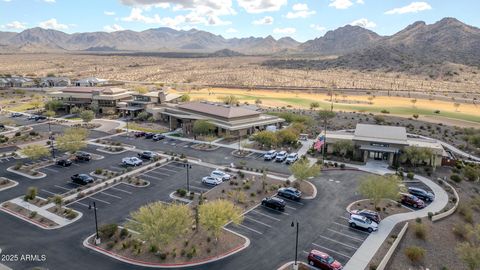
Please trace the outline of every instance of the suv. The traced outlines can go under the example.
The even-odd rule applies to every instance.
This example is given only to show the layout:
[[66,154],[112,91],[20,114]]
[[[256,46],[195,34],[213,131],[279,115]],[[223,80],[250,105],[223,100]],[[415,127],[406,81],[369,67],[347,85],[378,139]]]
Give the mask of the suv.
[[286,159],[286,164],[291,164],[297,161],[298,159],[298,154],[296,153],[292,153],[288,155]]
[[140,159],[136,157],[126,157],[122,159],[122,164],[128,166],[141,166],[143,163],[144,162]]
[[265,161],[269,161],[275,159],[276,155],[277,157],[277,152],[275,150],[272,150],[268,151],[268,152],[264,154],[264,159]]
[[277,194],[279,196],[293,200],[300,200],[301,198],[302,193],[298,189],[291,187],[282,188],[278,189]]
[[329,255],[323,252],[316,250],[311,250],[307,258],[309,265],[316,267],[320,269],[331,270],[339,270],[343,269],[343,268],[342,264]]
[[426,206],[423,200],[422,200],[415,196],[410,194],[402,193],[401,196],[401,203],[411,206],[415,208],[423,208]]
[[10,116],[13,117],[22,117],[23,115],[23,114],[15,112],[13,114],[12,112]]
[[376,212],[371,210],[365,209],[361,210],[352,210],[351,209],[350,214],[353,214],[363,216],[377,223],[378,224],[381,220],[380,215]]
[[409,193],[427,202],[429,202],[433,201],[435,197],[433,193],[420,188],[413,187],[409,187],[408,190]]
[[349,219],[349,225],[353,228],[361,228],[365,229],[369,232],[377,231],[378,229],[378,224],[375,222],[365,217],[360,215],[352,214]]
[[138,153],[138,157],[141,158],[149,160],[158,157],[158,154],[154,152],[150,151],[143,151],[142,153]]
[[90,176],[86,174],[74,174],[71,178],[73,182],[82,185],[84,185],[95,182],[94,181],[94,179]]
[[75,156],[77,160],[84,161],[90,161],[92,159],[91,154],[84,152],[79,151],[77,152],[76,152]]
[[69,159],[60,159],[56,161],[56,164],[60,166],[67,167],[71,165],[72,163],[73,162]]
[[231,179],[231,176],[228,174],[222,171],[218,170],[213,170],[215,171],[212,171],[210,176],[213,177],[221,179],[223,181],[227,181]]
[[146,133],[141,131],[138,131],[134,133],[134,136],[138,138],[138,137],[142,137],[146,135]]
[[155,141],[163,140],[165,137],[164,135],[160,134],[157,134],[153,135],[152,139]]
[[147,139],[150,139],[156,134],[152,133],[149,132],[147,133],[143,136]]
[[276,155],[275,160],[277,162],[281,162],[285,161],[285,160],[287,157],[287,153],[286,151],[282,151],[280,152]]
[[285,201],[279,198],[273,197],[267,197],[262,200],[261,205],[264,206],[277,210],[282,211],[284,211],[286,205]]
[[34,120],[36,121],[45,120],[47,119],[47,117],[42,115],[39,115],[35,116]]
[[205,176],[207,177],[203,177],[201,182],[206,185],[216,186],[221,184],[223,181],[219,178],[214,177],[210,176]]

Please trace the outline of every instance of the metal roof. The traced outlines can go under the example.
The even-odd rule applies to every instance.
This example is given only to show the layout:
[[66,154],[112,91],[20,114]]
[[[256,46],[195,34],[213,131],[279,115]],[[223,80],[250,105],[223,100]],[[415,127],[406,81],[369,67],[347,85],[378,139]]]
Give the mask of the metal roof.
[[224,118],[231,118],[247,116],[258,116],[262,113],[256,111],[243,108],[242,107],[226,105],[217,103],[201,102],[190,102],[178,106],[179,109],[183,110],[187,110],[192,112],[201,113]]
[[407,145],[408,144],[407,139],[406,127],[388,126],[379,125],[361,124],[357,124],[354,135],[354,140],[380,142],[391,143]]

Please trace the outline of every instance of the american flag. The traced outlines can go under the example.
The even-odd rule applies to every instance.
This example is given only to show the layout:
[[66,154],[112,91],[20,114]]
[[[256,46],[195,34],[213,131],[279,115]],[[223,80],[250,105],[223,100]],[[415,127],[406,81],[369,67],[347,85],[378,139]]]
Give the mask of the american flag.
[[322,136],[320,136],[318,140],[315,142],[314,147],[315,150],[320,151],[322,147],[325,142],[325,138],[322,134]]

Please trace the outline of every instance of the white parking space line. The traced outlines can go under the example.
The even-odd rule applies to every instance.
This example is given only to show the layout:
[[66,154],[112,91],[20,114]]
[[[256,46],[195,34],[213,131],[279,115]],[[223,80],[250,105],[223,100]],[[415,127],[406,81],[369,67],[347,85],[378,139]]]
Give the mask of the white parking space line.
[[124,170],[124,168],[112,165],[108,167],[110,167],[110,168],[122,171]]
[[91,196],[89,197],[88,198],[104,203],[107,204],[111,204],[111,203],[97,198]]
[[135,223],[139,223],[139,222],[130,218],[125,218],[127,221]]
[[52,195],[59,195],[56,193],[54,193],[44,189],[41,189],[41,191],[45,192]]
[[342,216],[338,216],[341,218],[348,221],[349,219],[349,218]]
[[119,199],[123,199],[121,197],[108,193],[104,191],[103,191],[100,193],[111,197],[113,197]]
[[353,240],[359,241],[362,242],[365,240],[363,239],[357,238],[341,232],[339,232],[335,230],[329,229],[330,228],[326,229],[336,234],[342,235],[347,237]]
[[72,163],[72,165],[80,167],[79,166],[81,165],[74,163]]
[[349,256],[339,252],[325,247],[317,244],[315,243],[313,243],[311,244],[322,249],[324,249],[336,254],[346,258],[348,259],[352,258]]
[[81,185],[73,182],[68,182],[66,183],[71,184],[78,187],[78,186],[82,186]]
[[289,216],[290,214],[271,208],[269,208],[265,206],[263,207],[269,210],[269,211],[273,211],[279,213],[283,215],[285,215]]
[[[164,167],[161,167],[157,170],[164,170],[176,173],[179,171],[177,170],[178,171],[172,170],[165,168],[167,166],[162,166]],[[177,166],[176,168],[178,168]]]
[[45,167],[42,169],[49,171],[51,171],[57,173],[60,171],[53,169],[46,167]]
[[328,237],[326,237],[321,235],[318,237],[320,237],[329,241],[342,245],[353,250],[355,250],[359,247],[355,247],[341,242]]
[[254,210],[250,211],[258,214],[269,218],[277,221],[282,221],[279,219],[266,214],[260,212],[256,210]]
[[239,225],[235,225],[241,227],[254,232],[259,234],[263,234],[263,233],[251,228],[241,224],[237,224]]
[[144,173],[146,174],[142,174],[141,177],[144,177],[156,180],[160,180],[162,179],[158,176],[154,176]]
[[288,206],[287,204],[285,207],[292,210],[298,210],[296,208]]
[[151,173],[160,175],[169,177],[170,176],[172,175],[164,173],[163,173],[156,171],[149,171],[146,173]]
[[68,191],[72,190],[71,189],[56,185],[54,185],[55,187]]
[[88,208],[89,206],[85,204],[78,201],[76,201],[71,204],[75,203],[79,204]]
[[335,224],[343,227],[349,228],[356,231],[357,232],[364,234],[369,235],[369,233],[355,228],[353,228],[350,226],[342,224],[336,222],[332,222]]
[[132,194],[132,192],[128,191],[115,187],[111,187],[111,189],[112,189],[122,192],[129,194]]
[[265,226],[270,228],[273,227],[267,224],[252,218],[248,216],[244,216],[245,218],[249,220]]

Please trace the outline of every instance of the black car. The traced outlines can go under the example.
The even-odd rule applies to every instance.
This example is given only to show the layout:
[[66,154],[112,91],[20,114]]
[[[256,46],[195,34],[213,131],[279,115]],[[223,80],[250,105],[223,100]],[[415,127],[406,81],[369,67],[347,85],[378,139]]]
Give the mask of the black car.
[[5,129],[5,125],[4,124],[0,124],[0,128],[1,130]]
[[38,115],[36,116],[35,116],[34,120],[36,121],[45,120],[48,118],[46,116]]
[[13,113],[11,113],[11,117],[22,117],[23,115],[23,114],[15,112]]
[[273,197],[266,197],[268,198],[264,198],[261,203],[263,206],[271,208],[276,210],[283,211],[284,211],[286,205],[285,201],[279,198]]
[[91,154],[84,152],[77,152],[75,155],[76,159],[82,161],[90,161],[92,157],[91,158]]
[[134,136],[138,138],[138,137],[142,137],[146,135],[146,133],[144,132],[138,131],[140,132],[136,132],[135,131]]
[[425,201],[429,201],[429,202],[433,201],[435,197],[433,193],[420,188],[413,187],[409,187],[408,190],[409,193]]
[[144,159],[148,159],[148,160],[152,159],[159,156],[158,155],[158,154],[154,152],[150,151],[143,151],[142,153],[138,153],[138,157]]
[[278,189],[277,194],[277,195],[288,199],[295,200],[300,200],[301,198],[302,193],[298,189],[291,187],[285,187],[287,188],[282,188]]
[[71,178],[73,182],[82,185],[84,185],[95,182],[94,181],[94,179],[90,176],[86,174],[74,174]]
[[371,210],[365,209],[361,210],[352,210],[351,209],[350,214],[353,214],[363,216],[379,224],[381,220],[380,215],[376,212]]
[[152,133],[148,132],[150,133],[145,133],[144,137],[147,139],[149,139],[154,138],[152,137],[156,134],[154,133]]
[[67,167],[71,165],[72,163],[73,162],[69,159],[60,159],[58,160],[57,160],[56,164],[60,166]]

